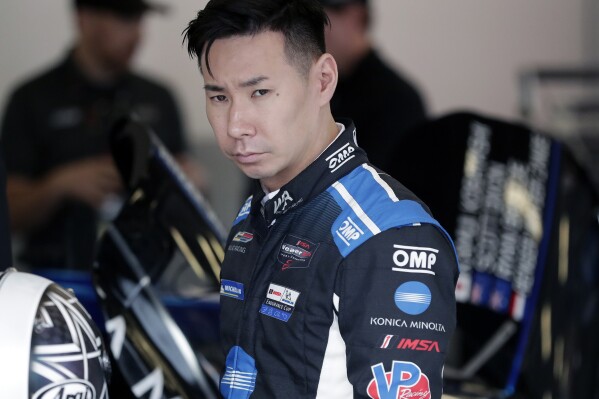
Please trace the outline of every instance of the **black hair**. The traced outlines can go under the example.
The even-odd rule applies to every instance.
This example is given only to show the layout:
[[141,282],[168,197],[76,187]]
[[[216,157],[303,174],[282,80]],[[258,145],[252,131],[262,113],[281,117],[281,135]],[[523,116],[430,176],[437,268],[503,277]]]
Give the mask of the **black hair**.
[[330,23],[320,3],[316,0],[210,0],[204,9],[199,11],[196,18],[190,22],[184,32],[184,43],[187,39],[187,47],[190,57],[197,57],[200,67],[202,51],[204,51],[204,60],[206,64],[207,72],[211,74],[208,57],[211,47],[215,40],[237,36],[253,35],[268,31],[278,32],[283,34],[285,42],[285,52],[289,62],[297,67],[306,76],[313,61],[326,51],[324,33],[324,27]]

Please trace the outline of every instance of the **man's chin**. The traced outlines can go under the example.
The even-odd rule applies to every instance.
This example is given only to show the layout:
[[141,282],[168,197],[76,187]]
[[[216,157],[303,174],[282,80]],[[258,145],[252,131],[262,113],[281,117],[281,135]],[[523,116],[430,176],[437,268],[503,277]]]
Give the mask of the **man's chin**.
[[236,164],[239,168],[246,176],[250,178],[259,180],[270,177],[272,175],[268,173],[267,174],[264,170],[260,170],[257,166],[244,165]]

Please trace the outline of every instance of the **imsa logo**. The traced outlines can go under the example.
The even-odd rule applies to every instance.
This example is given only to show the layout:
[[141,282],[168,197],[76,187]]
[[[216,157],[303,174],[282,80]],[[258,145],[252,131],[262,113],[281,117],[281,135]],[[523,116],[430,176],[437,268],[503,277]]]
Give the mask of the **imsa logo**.
[[[383,339],[379,347],[383,349],[392,348],[403,350],[421,351],[434,352],[441,353],[438,341],[416,339],[402,338],[400,340],[399,336],[393,335],[386,335]],[[395,342],[398,340],[400,341],[395,346]]]
[[391,269],[398,272],[419,273],[434,275],[435,273],[432,269],[433,265],[436,263],[438,250],[433,248],[411,246],[395,245],[393,246],[396,250],[393,255],[393,261],[396,266]]
[[357,240],[363,235],[364,235],[364,231],[350,218],[352,217],[347,217],[347,218],[336,231],[337,236],[348,246],[350,245],[350,242]]
[[338,150],[325,159],[328,163],[328,166],[332,173],[336,171],[351,159],[355,157],[355,148],[348,143],[342,147]]

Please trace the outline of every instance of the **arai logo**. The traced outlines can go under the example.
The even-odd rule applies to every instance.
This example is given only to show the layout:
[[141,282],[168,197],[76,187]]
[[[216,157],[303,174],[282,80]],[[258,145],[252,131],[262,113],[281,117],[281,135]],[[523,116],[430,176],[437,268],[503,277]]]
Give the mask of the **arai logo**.
[[32,399],[95,399],[96,395],[94,387],[86,380],[68,380],[49,385],[37,391],[32,397]]

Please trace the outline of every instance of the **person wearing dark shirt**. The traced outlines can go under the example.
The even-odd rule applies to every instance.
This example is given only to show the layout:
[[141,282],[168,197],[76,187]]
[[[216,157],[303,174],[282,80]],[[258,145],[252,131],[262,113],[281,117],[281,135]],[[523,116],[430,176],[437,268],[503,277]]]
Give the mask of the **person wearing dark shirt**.
[[0,154],[0,272],[12,266],[12,249],[10,237],[10,231],[8,219],[8,214],[6,196],[6,179],[4,162],[1,152]]
[[118,174],[109,154],[108,134],[114,117],[126,113],[134,113],[143,122],[149,125],[185,168],[191,169],[190,158],[184,155],[185,144],[177,105],[169,90],[160,84],[132,72],[128,67],[141,38],[141,23],[144,12],[158,7],[141,0],[75,0],[74,5],[77,33],[75,45],[57,65],[19,86],[9,98],[2,125],[1,137],[7,172],[7,196],[12,230],[23,235],[24,247],[20,257],[20,264],[35,267],[70,268],[85,269],[91,266],[99,219],[114,210],[122,188]]
[[426,120],[425,104],[415,86],[385,63],[373,46],[368,34],[371,16],[367,0],[320,0],[332,24],[325,31],[327,51],[335,57],[339,70],[339,80],[335,94],[331,102],[332,113],[336,117],[352,117],[357,127],[358,141],[361,147],[365,149],[372,163],[384,170],[390,170],[393,162],[393,152],[411,128]]

